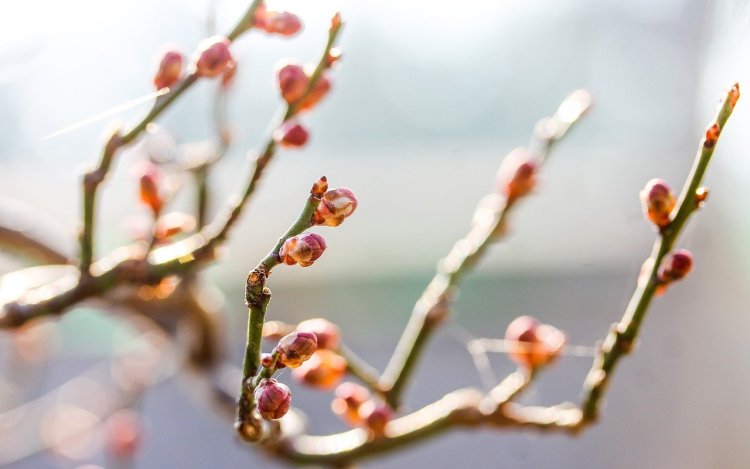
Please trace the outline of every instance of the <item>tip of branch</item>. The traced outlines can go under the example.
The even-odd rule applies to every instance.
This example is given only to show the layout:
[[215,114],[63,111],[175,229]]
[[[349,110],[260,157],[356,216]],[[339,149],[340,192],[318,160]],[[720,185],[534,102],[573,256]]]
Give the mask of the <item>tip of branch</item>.
[[322,176],[313,184],[311,191],[311,195],[318,197],[322,197],[322,196],[328,189],[328,185],[326,176]]

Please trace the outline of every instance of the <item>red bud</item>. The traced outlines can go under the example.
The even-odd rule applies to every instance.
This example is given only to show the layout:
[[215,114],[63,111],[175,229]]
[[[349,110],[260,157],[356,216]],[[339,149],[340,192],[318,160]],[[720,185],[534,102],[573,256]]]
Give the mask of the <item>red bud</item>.
[[291,265],[299,263],[300,266],[305,267],[312,265],[323,253],[326,248],[325,240],[319,235],[312,233],[307,233],[287,239],[280,250],[279,257],[284,264]]

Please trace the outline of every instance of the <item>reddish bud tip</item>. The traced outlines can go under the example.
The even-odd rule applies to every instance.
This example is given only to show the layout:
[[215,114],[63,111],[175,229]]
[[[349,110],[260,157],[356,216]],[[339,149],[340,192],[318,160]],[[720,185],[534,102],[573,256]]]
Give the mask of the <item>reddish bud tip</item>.
[[393,419],[393,412],[386,404],[380,403],[376,403],[372,401],[368,401],[361,406],[359,410],[360,418],[362,418],[366,427],[371,430],[375,437],[384,437],[387,424]]
[[696,191],[696,203],[698,207],[702,207],[706,200],[709,194],[709,192],[708,188],[704,187],[699,187]]
[[669,283],[673,281],[682,279],[689,274],[692,269],[693,261],[692,254],[687,250],[681,249],[668,254],[664,259],[663,259],[658,272],[658,276],[659,280],[665,283]]
[[297,331],[308,331],[314,333],[317,339],[317,345],[319,349],[326,349],[335,351],[339,348],[341,340],[341,332],[339,327],[325,319],[321,318],[316,318],[303,321],[296,328]]
[[332,87],[332,84],[330,79],[324,71],[307,95],[299,102],[299,111],[304,111],[312,109],[315,106],[325,97]]
[[140,191],[139,189],[140,200],[147,206],[148,206],[155,215],[159,213],[163,207],[165,201],[161,194],[160,190],[164,179],[164,175],[162,169],[157,165],[149,161],[144,161],[134,165],[133,172],[140,178]]
[[255,397],[258,411],[263,418],[269,420],[278,419],[284,416],[289,410],[291,403],[291,393],[289,387],[271,378],[264,378],[255,389]]
[[530,316],[522,316],[513,321],[506,330],[505,339],[509,344],[509,357],[518,364],[530,369],[547,364],[559,355],[566,341],[565,334],[552,326],[541,324],[534,318]]
[[270,368],[274,366],[275,362],[275,361],[272,354],[267,353],[263,353],[260,358],[260,362],[262,366],[266,368]]
[[342,49],[335,47],[330,50],[326,56],[325,60],[325,64],[327,68],[331,68],[335,65],[339,63],[343,55]]
[[353,192],[349,188],[342,187],[327,191],[323,197],[313,216],[313,223],[317,225],[323,225],[335,227],[339,225],[356,210],[358,202]]
[[640,194],[642,205],[646,218],[657,226],[663,228],[669,225],[671,221],[670,215],[676,204],[676,196],[667,182],[662,179],[656,178],[648,182]]
[[360,407],[370,399],[370,392],[364,387],[358,384],[351,382],[345,382],[338,386],[335,391],[335,397],[331,404],[332,411],[341,419],[351,426],[357,426],[362,424],[363,420],[359,414]]
[[732,109],[735,107],[740,95],[739,83],[734,83],[731,87],[729,91],[729,95],[730,105]]
[[329,350],[322,349],[317,351],[310,359],[297,369],[293,370],[292,375],[295,379],[304,384],[322,389],[331,389],[339,383],[345,374],[347,369],[346,361],[341,357],[335,353]]
[[274,139],[282,146],[288,148],[298,148],[304,146],[308,140],[309,134],[307,130],[297,122],[291,121],[286,121],[273,134]]
[[220,36],[215,36],[202,40],[199,44],[193,58],[195,73],[199,76],[210,78],[216,77],[224,73],[230,68],[234,66],[234,62],[229,48],[230,44],[229,40]]
[[317,180],[314,184],[311,190],[311,194],[318,197],[322,197],[328,189],[327,177],[323,176]]
[[182,53],[176,50],[167,50],[162,56],[161,54],[158,64],[158,68],[153,80],[154,85],[158,90],[166,87],[170,88],[180,81],[182,74],[183,64],[184,58]]
[[336,12],[333,17],[332,16],[330,30],[333,31],[341,27],[342,23],[342,20],[340,12]]
[[255,26],[260,29],[272,34],[278,34],[284,36],[292,36],[301,30],[302,26],[301,20],[293,13],[286,11],[268,11],[264,9],[260,9],[256,11],[255,20]]
[[299,263],[300,266],[305,267],[312,265],[323,253],[327,246],[324,239],[319,235],[312,233],[307,233],[287,239],[280,250],[279,255],[282,263],[289,265],[293,265]]
[[311,358],[316,351],[317,347],[317,338],[314,333],[306,331],[300,331],[298,332],[293,332],[287,335],[280,340],[276,348],[279,353],[278,358],[278,363],[290,368],[297,368],[303,363]]
[[506,195],[509,202],[515,200],[528,194],[535,188],[536,182],[536,173],[538,165],[538,158],[523,148],[518,148],[514,150],[503,159],[495,179],[496,188],[499,193]]
[[129,459],[133,458],[141,444],[143,436],[143,427],[140,418],[137,413],[127,409],[123,409],[116,412],[107,419],[104,430],[104,445],[107,453],[113,457],[120,459]]
[[721,130],[721,129],[718,123],[714,123],[713,125],[709,126],[706,130],[704,142],[704,147],[711,148],[715,146],[718,140]]
[[300,64],[283,61],[276,65],[276,79],[278,88],[283,99],[290,104],[300,99],[305,93],[309,82],[309,78]]

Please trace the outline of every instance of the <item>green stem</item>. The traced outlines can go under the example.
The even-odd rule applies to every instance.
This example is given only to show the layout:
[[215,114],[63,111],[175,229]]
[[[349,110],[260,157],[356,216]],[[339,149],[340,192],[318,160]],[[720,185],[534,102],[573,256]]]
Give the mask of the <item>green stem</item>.
[[[658,270],[665,256],[671,251],[681,232],[690,217],[699,207],[696,198],[696,192],[700,186],[718,140],[708,140],[704,136],[690,173],[683,188],[678,204],[673,211],[672,222],[660,234],[654,245],[651,256],[654,261],[648,276],[648,280],[637,287],[620,322],[614,326],[604,341],[584,384],[585,397],[582,406],[584,423],[597,419],[601,400],[613,373],[620,359],[631,351],[647,313],[649,306],[661,283],[658,278]],[[715,123],[722,131],[733,109],[732,89],[722,102],[715,118]]]
[[[399,406],[403,392],[433,332],[444,322],[451,302],[456,295],[457,286],[462,278],[480,259],[490,244],[500,238],[507,217],[514,204],[514,200],[502,200],[494,211],[495,216],[487,226],[475,226],[463,241],[458,241],[447,257],[440,263],[439,271],[416,304],[408,324],[380,381],[380,388],[384,390],[386,402],[394,408]],[[550,121],[555,132],[542,135],[535,132],[536,140],[541,148],[530,149],[537,152],[546,160],[550,146],[565,135],[571,125],[577,121],[590,105],[590,96],[584,91],[578,90],[567,97]]]
[[345,345],[341,344],[337,352],[340,356],[346,360],[348,372],[355,376],[372,390],[379,393],[382,392],[379,386],[379,373],[372,367]]

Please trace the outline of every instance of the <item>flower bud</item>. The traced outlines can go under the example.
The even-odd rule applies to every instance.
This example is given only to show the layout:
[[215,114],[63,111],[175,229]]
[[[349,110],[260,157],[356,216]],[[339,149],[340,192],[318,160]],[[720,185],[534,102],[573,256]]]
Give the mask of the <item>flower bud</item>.
[[276,362],[275,361],[273,355],[268,353],[263,353],[260,357],[260,362],[262,366],[266,368],[270,368],[274,366]]
[[671,219],[670,215],[676,203],[676,198],[674,193],[669,185],[665,180],[657,178],[650,180],[641,192],[640,196],[645,216],[649,220],[657,226],[663,228],[667,226],[671,223]]
[[559,355],[565,343],[565,334],[552,326],[541,324],[535,318],[528,316],[522,316],[511,322],[506,331],[505,339],[509,344],[509,356],[511,360],[527,368],[532,369],[547,364]]
[[689,274],[692,269],[693,261],[692,254],[687,250],[681,249],[667,254],[662,261],[658,273],[658,277],[662,282],[669,283],[673,281],[682,279]]
[[108,454],[119,459],[128,459],[133,458],[141,443],[143,435],[143,430],[141,420],[137,413],[127,409],[122,409],[111,415],[106,421],[104,431],[104,445]]
[[319,78],[308,94],[299,102],[299,111],[304,111],[312,109],[313,107],[325,97],[332,87],[328,74],[324,72]]
[[380,403],[376,403],[373,401],[368,401],[361,406],[359,410],[359,415],[364,421],[365,426],[377,437],[381,437],[385,435],[385,429],[387,425],[393,418],[393,412],[386,404]]
[[278,34],[282,36],[293,36],[298,33],[301,28],[302,30],[302,22],[296,14],[286,11],[266,11],[262,22],[262,26],[258,25],[259,28],[271,34]]
[[370,399],[370,392],[364,387],[358,384],[351,382],[345,382],[338,386],[335,391],[335,397],[331,404],[332,411],[340,418],[348,424],[352,426],[357,426],[363,423],[363,419],[360,417],[359,412],[361,406]]
[[288,265],[293,265],[299,263],[300,266],[305,267],[312,265],[322,254],[326,248],[325,240],[319,235],[312,233],[306,233],[287,239],[280,250],[279,255],[281,262]]
[[288,148],[296,148],[304,146],[309,137],[309,133],[303,126],[296,122],[292,121],[286,121],[274,132],[273,137],[281,146]]
[[312,222],[317,225],[325,225],[334,227],[339,225],[357,209],[357,200],[352,191],[344,187],[328,190],[323,197],[313,216]]
[[311,190],[311,195],[322,197],[328,189],[327,177],[321,176],[314,184]]
[[287,335],[280,340],[276,348],[279,353],[277,362],[281,365],[291,368],[297,368],[304,362],[311,358],[316,351],[317,347],[317,338],[314,333],[306,331],[293,332]]
[[164,174],[161,168],[157,165],[149,161],[143,161],[135,165],[133,169],[134,173],[139,176],[140,182],[140,188],[139,193],[141,201],[151,209],[154,214],[158,214],[161,210],[165,202],[160,190],[164,179]]
[[308,331],[316,335],[318,349],[326,349],[335,351],[339,349],[341,338],[341,332],[338,326],[322,318],[312,319],[306,320],[298,324],[296,331]]
[[276,79],[278,88],[283,99],[289,104],[293,103],[302,97],[307,89],[309,78],[302,66],[296,63],[286,62],[281,62],[277,64]]
[[216,36],[202,40],[199,44],[196,52],[193,57],[195,73],[199,76],[210,78],[217,77],[235,65],[229,48],[230,43],[228,39],[220,36]]
[[534,188],[536,184],[536,173],[538,165],[538,158],[523,148],[517,148],[511,152],[503,159],[495,179],[497,191],[506,196],[509,201],[513,201],[530,193]]
[[292,376],[300,382],[311,386],[323,389],[331,389],[340,382],[347,370],[347,365],[345,360],[335,353],[329,350],[322,349],[317,351],[311,358],[301,366],[293,371]]
[[284,416],[289,410],[291,403],[291,393],[289,387],[271,378],[264,378],[255,389],[255,397],[258,411],[263,418],[269,420],[278,419]]
[[159,61],[158,69],[154,77],[153,82],[157,89],[161,89],[166,87],[171,88],[181,79],[184,59],[183,54],[179,51],[170,49],[164,53]]
[[740,92],[739,85],[738,83],[734,83],[731,87],[729,92],[730,106],[731,106],[733,110],[740,96]]
[[718,123],[714,123],[713,125],[709,126],[706,130],[704,142],[704,147],[711,148],[715,146],[718,140],[721,130],[721,129]]

